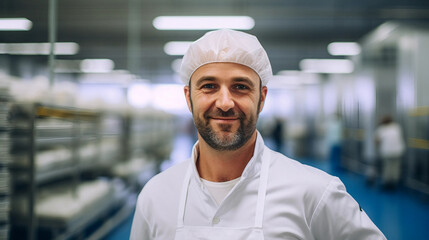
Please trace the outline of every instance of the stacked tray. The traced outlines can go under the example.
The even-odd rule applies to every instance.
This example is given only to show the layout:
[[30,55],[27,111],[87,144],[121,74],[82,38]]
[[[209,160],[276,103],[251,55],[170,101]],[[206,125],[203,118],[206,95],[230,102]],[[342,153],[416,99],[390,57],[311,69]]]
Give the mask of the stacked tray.
[[[74,193],[71,188],[71,183],[64,182],[44,188],[40,189],[36,199],[35,209],[35,213],[39,221],[39,224],[47,227],[56,225],[58,227],[62,227],[68,225],[72,221],[83,218],[94,210],[99,208],[110,199],[111,200],[115,198],[115,190],[111,182],[100,179],[86,182],[83,182],[78,185]],[[12,214],[15,218],[20,219],[28,215],[28,209],[26,206],[27,201],[25,193],[19,193],[11,204]]]
[[10,142],[9,133],[6,131],[0,131],[0,165],[1,167],[6,166],[7,166],[10,161],[10,156],[9,152],[10,148]]

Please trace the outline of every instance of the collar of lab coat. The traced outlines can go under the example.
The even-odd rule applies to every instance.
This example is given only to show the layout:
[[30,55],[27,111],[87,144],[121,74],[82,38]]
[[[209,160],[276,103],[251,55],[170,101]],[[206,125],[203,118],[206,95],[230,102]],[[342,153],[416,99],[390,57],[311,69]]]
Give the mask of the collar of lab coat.
[[[263,139],[258,130],[257,132],[257,136],[254,153],[252,157],[246,166],[241,176],[241,180],[249,179],[255,177],[259,176],[262,160],[262,155],[265,147]],[[201,180],[198,172],[196,166],[196,161],[198,157],[198,142],[199,144],[198,140],[193,147],[191,159],[193,160],[192,169],[192,177],[197,183],[201,183]]]

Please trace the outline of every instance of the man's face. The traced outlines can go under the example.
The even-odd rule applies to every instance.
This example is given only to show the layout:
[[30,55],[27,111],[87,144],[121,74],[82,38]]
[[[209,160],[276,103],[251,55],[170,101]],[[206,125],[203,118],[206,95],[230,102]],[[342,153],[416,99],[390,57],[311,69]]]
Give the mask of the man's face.
[[256,124],[259,113],[264,105],[267,88],[260,86],[260,79],[256,72],[245,66],[234,63],[211,63],[198,68],[193,74],[191,78],[190,85],[185,87],[185,94],[189,108],[192,113],[199,134],[206,143],[214,149],[221,151],[228,151],[235,150],[241,147],[250,139],[256,128]]

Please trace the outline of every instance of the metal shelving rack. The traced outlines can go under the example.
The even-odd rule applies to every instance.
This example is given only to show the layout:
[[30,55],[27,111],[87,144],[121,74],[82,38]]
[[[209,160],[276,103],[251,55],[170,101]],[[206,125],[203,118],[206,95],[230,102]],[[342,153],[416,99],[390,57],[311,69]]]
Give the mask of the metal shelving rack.
[[[71,190],[76,195],[76,189],[80,182],[82,173],[87,172],[93,172],[96,176],[104,166],[112,164],[100,162],[100,141],[103,137],[100,125],[102,114],[98,112],[80,109],[39,104],[16,104],[16,108],[24,110],[26,124],[13,127],[12,132],[16,133],[26,140],[28,161],[28,166],[14,166],[14,182],[15,186],[26,187],[27,213],[24,218],[12,218],[12,223],[26,230],[26,239],[37,239],[39,229],[51,230],[52,239],[68,239],[72,237],[81,235],[87,227],[103,218],[110,218],[109,223],[101,224],[100,229],[107,229],[114,226],[111,221],[120,221],[121,217],[131,214],[133,207],[126,202],[129,194],[126,189],[121,193],[98,204],[83,215],[66,222],[56,222],[38,218],[35,212],[37,192],[42,185],[49,184],[65,178],[71,179]],[[56,145],[67,145],[71,151],[71,158],[68,164],[40,170],[36,163],[36,156],[39,149]],[[79,150],[90,142],[95,143],[97,147],[97,153],[88,161],[82,161]],[[57,127],[53,125],[47,125],[43,128],[38,124],[47,119],[53,119],[61,121],[64,125]],[[102,230],[97,230],[95,237],[100,236]]]
[[408,136],[407,145],[408,143],[406,169],[407,170],[405,184],[410,188],[425,194],[429,196],[429,124],[429,105],[424,107],[420,107],[413,109],[409,112]]
[[363,147],[365,139],[365,130],[363,125],[361,121],[361,111],[357,102],[356,104],[351,106],[349,105],[343,104],[343,110],[342,108],[343,118],[343,124],[344,128],[343,133],[344,137],[342,141],[341,162],[341,166],[350,171],[358,173],[364,173],[367,164],[363,155]]
[[10,199],[10,184],[9,161],[10,163],[9,148],[10,143],[9,134],[9,129],[8,118],[10,97],[7,90],[0,88],[0,240],[4,240],[8,239],[10,226],[9,221]]

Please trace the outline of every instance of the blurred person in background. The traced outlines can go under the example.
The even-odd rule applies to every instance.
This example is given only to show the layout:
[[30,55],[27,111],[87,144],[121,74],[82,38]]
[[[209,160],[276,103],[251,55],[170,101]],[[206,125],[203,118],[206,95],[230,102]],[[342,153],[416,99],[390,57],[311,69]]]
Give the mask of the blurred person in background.
[[284,120],[280,117],[276,117],[274,123],[273,130],[272,128],[271,136],[274,142],[275,146],[275,150],[278,152],[283,152],[284,150],[284,128],[285,130],[284,124],[285,126],[285,120]]
[[345,187],[339,179],[312,167],[304,165],[266,147],[260,134],[256,129],[257,120],[263,108],[267,94],[267,84],[272,76],[271,64],[265,51],[255,36],[242,32],[225,29],[209,32],[190,46],[182,61],[181,76],[185,84],[184,91],[189,109],[192,113],[198,132],[198,141],[194,146],[191,158],[162,172],[151,179],[145,186],[139,195],[135,212],[130,239],[174,239],[178,240],[207,239],[243,240],[248,239],[316,239],[323,240],[342,239],[386,239],[357,203],[346,191]]
[[391,116],[387,115],[382,118],[382,119],[380,124],[376,130],[375,135],[375,139],[378,150],[379,156],[381,160],[382,184],[383,188],[387,189],[391,189],[396,188],[400,180],[401,170],[401,161],[403,154],[405,150],[405,146],[400,125],[394,122]]
[[337,112],[330,118],[329,118],[326,129],[326,141],[329,153],[329,159],[331,166],[332,170],[337,171],[341,170],[341,152],[342,130],[342,124],[340,116]]

